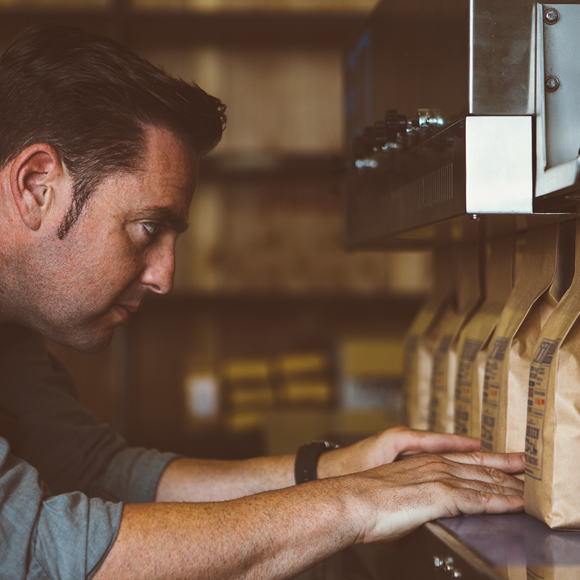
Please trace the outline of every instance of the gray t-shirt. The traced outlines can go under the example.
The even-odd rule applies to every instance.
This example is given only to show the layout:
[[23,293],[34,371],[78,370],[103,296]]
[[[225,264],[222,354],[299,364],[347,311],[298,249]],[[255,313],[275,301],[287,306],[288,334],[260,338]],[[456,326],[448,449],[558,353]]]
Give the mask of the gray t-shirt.
[[14,325],[0,325],[0,579],[48,579],[77,580],[91,577],[112,546],[120,525],[123,503],[152,502],[163,470],[176,455],[138,448],[129,448],[123,440],[79,405],[73,380],[62,364],[46,351],[42,338],[30,330]]

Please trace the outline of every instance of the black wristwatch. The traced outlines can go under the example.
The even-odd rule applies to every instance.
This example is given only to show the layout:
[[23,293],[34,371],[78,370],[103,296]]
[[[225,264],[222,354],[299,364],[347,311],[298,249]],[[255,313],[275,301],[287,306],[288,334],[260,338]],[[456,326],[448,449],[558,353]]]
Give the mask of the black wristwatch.
[[318,440],[300,446],[296,454],[295,463],[295,479],[296,485],[317,479],[317,465],[319,457],[324,453],[330,450],[337,449],[341,446],[332,442]]

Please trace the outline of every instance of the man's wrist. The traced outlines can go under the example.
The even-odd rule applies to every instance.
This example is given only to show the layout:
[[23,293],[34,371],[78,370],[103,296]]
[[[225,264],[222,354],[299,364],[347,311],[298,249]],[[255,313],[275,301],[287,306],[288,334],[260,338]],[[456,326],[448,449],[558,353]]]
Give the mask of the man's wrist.
[[[334,466],[331,474],[325,476],[321,475],[317,492],[323,494],[324,498],[332,498],[334,509],[338,510],[340,515],[336,525],[341,531],[341,535],[348,546],[364,542],[365,536],[364,530],[368,527],[368,523],[373,520],[374,515],[368,495],[365,491],[366,487],[364,478],[360,479],[357,474],[350,474],[343,476],[338,473],[334,473],[336,469],[335,464],[332,460],[328,461],[323,461],[323,457],[327,458],[341,454],[341,448],[324,454],[320,459],[323,463]],[[323,499],[317,499],[322,503]]]
[[338,449],[340,445],[327,441],[319,440],[300,446],[295,458],[294,472],[295,476],[295,483],[299,484],[315,480],[319,478],[317,471],[318,464],[320,457],[327,452],[334,449]]
[[317,473],[318,479],[326,479],[332,477],[342,476],[346,471],[341,470],[340,462],[336,459],[343,454],[341,449],[337,449],[335,450],[330,450],[319,457],[317,468]]

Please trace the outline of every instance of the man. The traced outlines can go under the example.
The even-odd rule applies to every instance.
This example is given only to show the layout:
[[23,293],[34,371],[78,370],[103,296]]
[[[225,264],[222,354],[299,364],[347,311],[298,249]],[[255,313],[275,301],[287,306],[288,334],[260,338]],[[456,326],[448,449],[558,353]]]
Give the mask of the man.
[[[43,347],[39,334],[88,353],[107,346],[117,325],[127,323],[148,293],[169,293],[173,282],[175,240],[184,231],[197,176],[198,158],[218,143],[225,122],[224,105],[198,88],[171,77],[112,42],[72,29],[51,26],[32,29],[16,39],[0,60],[0,405],[0,570],[1,578],[289,578],[352,543],[395,539],[433,518],[463,514],[499,513],[523,509],[523,484],[509,474],[523,471],[522,455],[477,454],[478,441],[395,428],[346,448],[299,457],[297,475],[305,469],[319,479],[294,486],[295,456],[260,458],[237,462],[201,461],[127,447],[123,441],[78,406],[69,374]],[[414,455],[395,463],[396,457]]]

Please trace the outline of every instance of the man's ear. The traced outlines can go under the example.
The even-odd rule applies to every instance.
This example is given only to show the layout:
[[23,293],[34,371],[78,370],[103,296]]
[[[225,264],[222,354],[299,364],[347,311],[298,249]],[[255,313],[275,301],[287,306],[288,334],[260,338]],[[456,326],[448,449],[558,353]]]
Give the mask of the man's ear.
[[35,144],[22,151],[18,157],[13,161],[10,173],[10,185],[13,198],[22,220],[27,227],[34,231],[38,230],[54,202],[55,186],[62,175],[62,164],[57,153],[49,144]]

